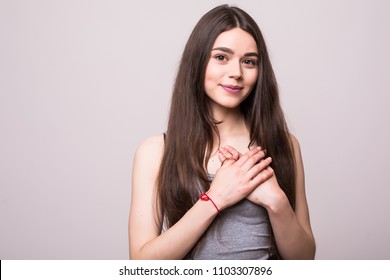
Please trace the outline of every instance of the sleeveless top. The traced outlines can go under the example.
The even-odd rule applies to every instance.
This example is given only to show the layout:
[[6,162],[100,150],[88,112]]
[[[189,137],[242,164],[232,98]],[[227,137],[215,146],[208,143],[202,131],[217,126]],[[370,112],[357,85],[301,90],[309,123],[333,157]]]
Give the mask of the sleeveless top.
[[[270,259],[270,246],[271,248],[270,233],[271,227],[267,211],[263,207],[253,203],[246,199],[244,199],[239,202],[223,210],[213,221],[203,236],[195,246],[192,254],[187,256],[185,259],[193,259],[197,260],[206,259],[223,259],[232,260],[237,259],[248,260],[252,260]],[[214,175],[208,175],[211,181]],[[164,132],[164,142],[166,137]]]
[[245,199],[223,210],[214,220],[208,229],[195,247],[192,255],[187,258],[196,259],[242,259],[246,260],[253,259],[269,259],[270,245],[271,247],[270,236],[270,224],[267,211],[263,207],[253,203],[246,199]]

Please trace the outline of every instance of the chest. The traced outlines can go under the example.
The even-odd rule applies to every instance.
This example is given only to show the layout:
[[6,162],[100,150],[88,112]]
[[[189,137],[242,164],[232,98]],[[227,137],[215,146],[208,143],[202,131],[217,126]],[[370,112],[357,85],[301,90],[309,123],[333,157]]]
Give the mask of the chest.
[[[209,174],[216,174],[217,170],[221,167],[221,160],[219,156],[218,149],[219,148],[215,148],[212,153],[207,165],[207,170]],[[250,140],[246,141],[243,141],[230,144],[224,144],[231,146],[237,150],[241,155],[244,154],[249,151],[248,147],[249,141]],[[225,145],[220,145],[223,146]]]

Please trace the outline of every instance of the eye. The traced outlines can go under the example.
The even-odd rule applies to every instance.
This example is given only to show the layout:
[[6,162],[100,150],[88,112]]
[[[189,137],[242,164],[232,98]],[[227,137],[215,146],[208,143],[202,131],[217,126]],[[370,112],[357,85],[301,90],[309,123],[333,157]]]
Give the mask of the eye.
[[257,61],[253,59],[245,59],[244,58],[243,63],[251,67],[253,67],[257,66]]
[[227,61],[227,57],[224,55],[218,54],[214,56],[215,59],[219,61]]

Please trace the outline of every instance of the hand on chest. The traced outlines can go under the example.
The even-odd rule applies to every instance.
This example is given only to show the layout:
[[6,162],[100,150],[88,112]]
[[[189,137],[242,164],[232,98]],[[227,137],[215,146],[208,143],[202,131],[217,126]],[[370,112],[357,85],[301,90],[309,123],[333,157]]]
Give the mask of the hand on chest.
[[[208,162],[207,166],[207,170],[209,174],[215,174],[218,169],[220,168],[221,164],[221,162],[218,156],[218,148],[216,147],[215,146]],[[236,141],[229,143],[227,142],[221,145],[221,147],[228,145],[233,147],[242,154],[244,154],[249,150],[248,148],[249,140],[245,139],[245,141]]]

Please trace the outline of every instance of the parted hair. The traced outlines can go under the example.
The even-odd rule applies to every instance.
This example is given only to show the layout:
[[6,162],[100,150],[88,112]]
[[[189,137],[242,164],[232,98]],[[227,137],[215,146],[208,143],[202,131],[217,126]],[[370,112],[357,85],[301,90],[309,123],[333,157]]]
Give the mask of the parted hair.
[[[288,129],[280,103],[277,82],[272,68],[264,39],[260,30],[253,18],[240,8],[221,5],[207,12],[198,22],[192,32],[186,44],[177,73],[176,79],[174,84],[166,135],[165,147],[157,181],[157,197],[158,224],[162,229],[163,223],[168,228],[174,225],[194,204],[199,198],[199,194],[208,190],[210,183],[206,168],[214,143],[213,130],[219,138],[216,120],[213,117],[209,98],[205,93],[204,84],[206,68],[210,58],[211,50],[216,39],[222,32],[238,27],[252,35],[257,44],[257,49],[259,56],[257,81],[250,94],[239,106],[250,129],[250,142],[248,147],[254,144],[266,149],[268,154],[273,160],[271,165],[281,187],[286,194],[293,209],[295,208],[295,169],[293,151]],[[271,256],[278,257],[278,252],[272,231],[271,232]]]

